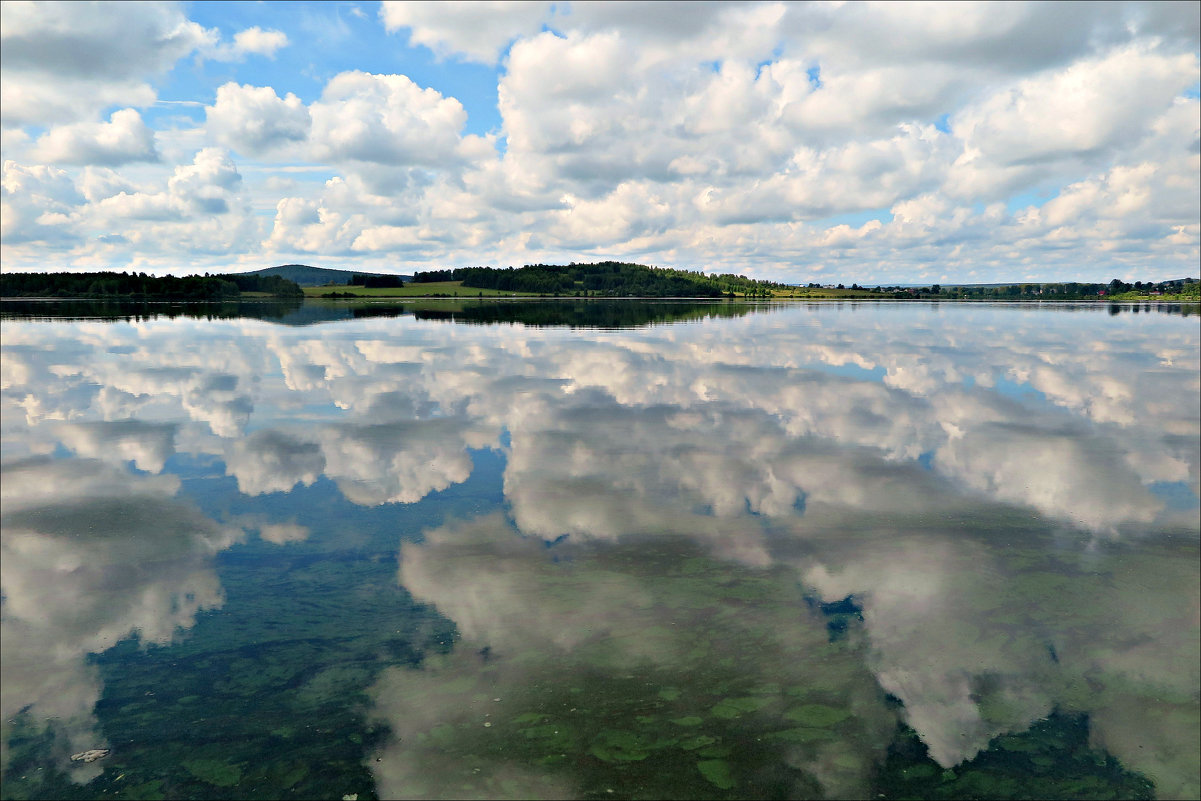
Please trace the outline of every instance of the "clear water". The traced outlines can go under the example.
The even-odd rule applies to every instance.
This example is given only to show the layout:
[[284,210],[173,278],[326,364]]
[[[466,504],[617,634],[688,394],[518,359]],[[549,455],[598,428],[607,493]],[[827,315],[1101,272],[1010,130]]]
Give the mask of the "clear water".
[[[2,327],[2,793],[5,798],[835,798],[1171,798],[1199,796],[1199,507],[1201,330],[1189,307],[860,304],[447,304],[418,307],[307,305],[249,315],[5,305]],[[70,758],[92,748],[109,752],[90,762]]]

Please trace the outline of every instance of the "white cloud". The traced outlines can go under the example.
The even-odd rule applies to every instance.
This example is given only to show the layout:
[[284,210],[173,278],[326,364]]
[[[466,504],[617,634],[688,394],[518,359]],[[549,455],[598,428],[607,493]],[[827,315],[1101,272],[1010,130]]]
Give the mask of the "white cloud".
[[40,242],[48,244],[59,244],[76,238],[68,217],[72,210],[82,199],[69,175],[64,170],[47,166],[26,167],[6,159],[3,166],[2,194],[0,200],[0,232],[5,243],[11,245],[26,242]]
[[54,128],[37,140],[32,155],[37,160],[43,162],[81,165],[114,166],[137,161],[157,161],[160,157],[155,147],[153,131],[146,125],[136,110],[127,108],[113,112],[108,123],[80,122]]
[[192,164],[177,167],[168,182],[168,188],[172,198],[194,212],[202,214],[220,214],[229,210],[228,202],[230,194],[237,191],[241,182],[241,177],[228,153],[218,148],[206,148],[197,153]]
[[157,96],[147,79],[165,73],[182,57],[215,41],[216,34],[188,20],[176,3],[84,4],[69,2],[6,2],[0,10],[0,61],[4,71],[0,101],[5,125],[38,125],[91,119],[99,111],[114,104],[147,107]]
[[531,2],[527,0],[467,0],[451,3],[427,2],[399,2],[395,0],[384,0],[380,6],[380,15],[387,31],[394,32],[402,28],[409,29],[409,46],[424,46],[443,57],[453,55],[484,64],[495,64],[501,52],[514,38],[538,32],[553,4],[546,2]]
[[951,122],[954,133],[964,141],[964,151],[956,160],[949,188],[957,196],[992,198],[998,189],[1007,190],[1064,166],[1062,162],[1080,159],[1093,163],[1101,162],[1113,148],[1134,146],[1149,133],[1147,124],[1171,107],[1175,97],[1197,79],[1199,61],[1196,54],[1162,54],[1145,47],[1127,47],[1098,58],[1078,61],[1065,69],[1030,78],[994,94],[954,115]]
[[264,30],[256,26],[240,32],[235,35],[235,46],[243,52],[273,57],[275,51],[287,45],[288,41],[286,34],[277,30]]
[[289,93],[281,99],[272,88],[237,84],[230,82],[218,88],[214,104],[205,108],[207,132],[220,143],[234,150],[251,155],[259,155],[275,147],[293,142],[302,142],[307,139],[311,122],[309,111],[295,94]]
[[265,30],[257,26],[235,33],[233,44],[215,45],[206,49],[203,54],[216,61],[236,61],[244,59],[248,55],[258,55],[274,59],[276,51],[289,45],[287,34],[273,29]]
[[115,171],[106,167],[87,166],[76,183],[79,190],[91,204],[123,192],[132,193],[138,191],[132,184]]
[[466,121],[466,114],[459,100],[444,97],[434,89],[422,89],[405,75],[379,75],[354,71],[338,74],[327,84],[320,100],[310,106],[314,155],[319,159],[338,162],[355,161],[398,166],[446,166],[457,159],[461,132]]
[[[80,222],[106,227],[120,227],[128,221],[150,221],[180,223],[207,220],[231,212],[241,185],[241,176],[227,151],[220,148],[205,148],[196,153],[191,164],[176,166],[165,185],[126,189],[110,194],[116,187],[109,182],[103,197],[91,205],[75,209],[73,214]],[[149,232],[136,227],[122,231],[126,237],[139,238]],[[178,237],[182,232],[177,225],[174,231]],[[94,179],[89,185],[94,188]]]

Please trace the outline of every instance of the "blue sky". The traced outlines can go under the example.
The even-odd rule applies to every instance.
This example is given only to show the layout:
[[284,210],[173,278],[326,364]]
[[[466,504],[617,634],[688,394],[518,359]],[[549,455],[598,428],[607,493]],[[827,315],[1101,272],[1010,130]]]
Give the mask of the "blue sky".
[[162,100],[212,99],[218,86],[230,81],[286,88],[308,103],[318,99],[327,81],[340,72],[355,70],[381,74],[402,73],[418,84],[459,100],[468,112],[467,133],[483,134],[500,129],[501,119],[497,109],[496,68],[437,57],[427,46],[407,47],[403,36],[387,33],[376,14],[367,15],[373,4],[341,3],[252,3],[226,1],[189,3],[185,6],[188,17],[206,28],[220,30],[223,39],[231,39],[239,31],[254,27],[277,30],[284,21],[289,43],[272,57],[220,64],[184,59],[167,75],[159,94]]
[[1159,279],[1194,274],[1201,255],[1198,5],[1187,3],[812,4],[802,3],[216,3],[60,4],[3,4],[3,269],[140,269],[157,272],[242,270],[286,262],[403,272],[429,267],[618,259],[803,282],[853,282]]

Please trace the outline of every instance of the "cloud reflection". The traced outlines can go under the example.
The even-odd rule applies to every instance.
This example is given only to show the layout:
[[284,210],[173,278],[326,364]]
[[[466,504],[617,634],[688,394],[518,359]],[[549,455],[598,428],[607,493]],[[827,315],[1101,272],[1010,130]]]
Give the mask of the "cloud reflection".
[[[63,448],[97,460],[67,486],[86,499],[109,492],[171,495],[168,476],[114,478],[116,463],[158,474],[175,451],[216,456],[246,496],[284,492],[328,478],[355,504],[416,503],[471,476],[473,448],[503,450],[505,513],[438,529],[402,551],[401,583],[456,622],[465,643],[425,671],[391,673],[378,690],[379,713],[410,743],[379,763],[380,792],[399,793],[439,759],[434,741],[413,748],[413,738],[468,713],[486,648],[488,680],[513,699],[537,682],[555,683],[553,660],[592,676],[688,674],[698,620],[681,629],[679,610],[701,608],[705,591],[658,564],[636,565],[638,549],[653,541],[686,543],[697,563],[742,579],[767,576],[775,609],[753,647],[767,665],[712,640],[698,647],[712,659],[733,659],[741,675],[764,683],[774,671],[808,687],[789,659],[813,676],[838,675],[833,691],[863,719],[855,749],[873,747],[890,714],[878,706],[881,689],[903,701],[905,719],[945,767],[971,758],[997,734],[1019,731],[1056,708],[1089,713],[1094,741],[1155,780],[1163,795],[1196,795],[1198,617],[1196,509],[1164,502],[1162,484],[1200,495],[1201,432],[1197,326],[1179,319],[984,307],[880,307],[864,311],[795,308],[706,324],[580,334],[556,329],[430,325],[404,318],[285,330],[257,324],[188,322],[157,326],[6,325],[2,404],[6,454],[14,458]],[[851,596],[863,607],[863,637],[852,657],[830,655],[823,623],[785,583],[781,571],[828,603]],[[797,787],[851,795],[863,790],[867,763],[840,767],[830,753],[806,745],[791,757]],[[558,795],[579,789],[579,776],[527,770],[501,758],[479,791]],[[294,527],[259,527],[268,542],[296,542],[309,534],[300,518]],[[6,542],[28,542],[6,502]],[[147,629],[137,615],[116,616],[113,630]],[[734,622],[716,622],[717,631],[740,643]]]
[[[101,694],[99,675],[87,658],[134,634],[144,643],[169,644],[179,630],[192,627],[200,610],[220,607],[224,596],[211,562],[214,554],[241,539],[242,531],[221,527],[175,496],[180,482],[173,476],[136,476],[103,462],[81,459],[54,460],[37,457],[5,464],[0,481],[0,498],[3,504],[0,573],[3,588],[2,649],[3,720],[9,721],[24,710],[63,729],[66,754],[104,745],[92,711]],[[77,779],[99,774],[100,766],[73,763]]]
[[[631,759],[672,767],[660,779],[629,779],[666,785],[619,785],[621,774],[604,774],[615,793],[704,791],[708,784],[692,763],[706,758],[701,746],[758,734],[763,745],[738,768],[753,785],[756,770],[781,771],[774,779],[783,793],[861,798],[895,728],[896,718],[852,642],[830,643],[825,619],[804,601],[789,571],[756,569],[714,559],[685,536],[661,536],[630,542],[561,543],[552,549],[519,533],[500,513],[426,532],[424,541],[402,546],[400,581],[417,599],[433,604],[457,624],[463,639],[447,657],[428,660],[420,670],[389,669],[375,687],[376,713],[394,733],[372,766],[380,795],[392,797],[561,797],[606,792],[583,756],[536,769],[513,738],[549,738],[543,749],[572,749],[602,762],[616,759],[605,744],[615,741],[635,743]],[[529,730],[529,721],[543,715],[562,731]],[[818,720],[835,707],[855,712]],[[581,728],[603,718],[607,729]]]

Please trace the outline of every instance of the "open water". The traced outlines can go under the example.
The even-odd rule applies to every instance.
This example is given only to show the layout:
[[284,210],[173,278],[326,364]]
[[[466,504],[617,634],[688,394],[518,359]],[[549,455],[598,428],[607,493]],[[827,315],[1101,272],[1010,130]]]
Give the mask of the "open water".
[[953,304],[448,303],[202,309],[3,303],[0,755],[3,798],[1194,798],[1199,797],[1199,505],[1201,338],[1195,307]]

